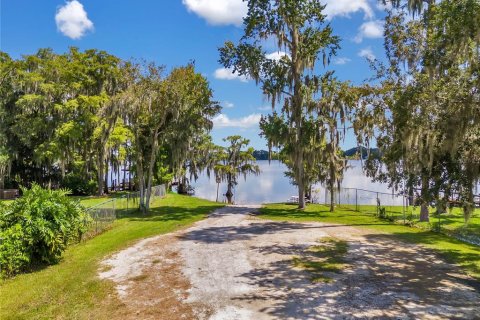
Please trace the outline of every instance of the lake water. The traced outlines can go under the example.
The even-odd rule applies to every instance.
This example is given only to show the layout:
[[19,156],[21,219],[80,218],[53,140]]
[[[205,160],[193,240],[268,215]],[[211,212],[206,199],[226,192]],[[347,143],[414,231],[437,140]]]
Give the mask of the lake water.
[[[278,161],[257,161],[261,171],[260,175],[256,176],[252,175],[247,176],[246,180],[240,177],[239,182],[234,191],[234,202],[237,204],[256,204],[285,202],[292,196],[297,195],[297,190],[285,176],[286,166],[282,163]],[[375,204],[378,196],[384,204],[397,205],[402,205],[403,197],[392,196],[392,191],[386,184],[371,182],[371,179],[366,176],[362,170],[361,161],[348,161],[350,168],[345,172],[342,187],[352,189],[342,189],[340,196],[340,203],[361,204]],[[192,182],[192,185],[195,189],[195,196],[210,200],[215,201],[217,186],[213,175],[209,179],[204,173],[196,182]],[[315,202],[325,202],[325,198],[328,198],[323,187],[319,185],[313,188],[314,193],[313,197]],[[223,195],[227,189],[225,183],[221,183],[219,190],[219,201],[224,201],[225,197]],[[370,191],[355,190],[355,188],[361,189]]]

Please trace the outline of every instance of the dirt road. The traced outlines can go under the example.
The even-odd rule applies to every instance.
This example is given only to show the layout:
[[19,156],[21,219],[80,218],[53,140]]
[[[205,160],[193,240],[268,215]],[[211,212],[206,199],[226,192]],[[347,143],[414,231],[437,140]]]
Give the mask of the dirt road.
[[[339,319],[384,318],[407,319],[480,319],[480,302],[479,283],[465,276],[455,267],[442,261],[428,250],[395,241],[386,235],[376,234],[352,227],[317,223],[299,223],[275,222],[258,219],[252,214],[256,207],[225,207],[190,228],[176,233],[143,240],[105,260],[99,277],[114,281],[124,308],[118,312],[123,318],[160,319]],[[312,281],[311,272],[293,266],[292,257],[300,256],[320,238],[333,237],[348,241],[347,266],[342,272],[327,274],[333,280],[327,283]]]

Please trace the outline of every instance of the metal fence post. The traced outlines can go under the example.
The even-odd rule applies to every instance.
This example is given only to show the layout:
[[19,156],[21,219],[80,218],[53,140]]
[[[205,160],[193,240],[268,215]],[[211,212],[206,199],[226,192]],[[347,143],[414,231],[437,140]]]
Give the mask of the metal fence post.
[[358,190],[359,189],[355,188],[355,207],[357,212],[359,212],[358,201]]
[[341,194],[341,189],[339,189],[338,192],[338,203],[337,204],[340,208],[340,206],[341,200],[340,202]]

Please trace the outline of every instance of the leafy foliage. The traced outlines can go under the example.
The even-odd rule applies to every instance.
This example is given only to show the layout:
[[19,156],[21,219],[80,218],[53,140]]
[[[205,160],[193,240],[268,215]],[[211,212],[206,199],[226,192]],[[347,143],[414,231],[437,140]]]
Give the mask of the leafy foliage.
[[[476,0],[459,0],[429,1],[411,0],[404,6],[405,1],[391,1],[397,8],[389,12],[385,26],[385,44],[387,63],[375,65],[380,84],[357,110],[357,120],[354,125],[361,143],[371,138],[376,140],[382,156],[380,160],[371,158],[367,163],[370,175],[412,196],[418,191],[422,212],[420,220],[429,221],[429,203],[435,201],[439,213],[444,212],[451,199],[462,203],[466,223],[474,209],[474,188],[480,177],[480,93],[479,89],[480,51],[480,2]],[[410,16],[411,11],[417,14],[416,19]]]
[[[291,178],[298,187],[300,209],[305,207],[305,193],[318,176],[316,172],[321,161],[328,158],[330,181],[339,181],[343,168],[342,159],[337,158],[340,135],[337,127],[345,123],[349,102],[345,99],[349,94],[348,83],[342,83],[335,79],[332,72],[326,71],[322,74],[317,73],[319,61],[325,69],[331,58],[339,48],[339,38],[334,35],[324,13],[325,5],[318,1],[310,0],[284,0],[280,1],[252,0],[248,2],[248,14],[244,21],[244,35],[237,45],[227,41],[220,51],[220,61],[226,68],[233,68],[238,74],[252,78],[260,85],[264,94],[271,100],[273,110],[276,103],[282,103],[281,113],[263,117],[260,124],[263,136],[267,139],[270,151],[275,146],[282,150],[284,162],[289,166]],[[284,52],[279,59],[269,58],[262,46],[264,40],[275,40],[278,50]],[[321,153],[322,159],[316,156]]]
[[117,180],[116,186],[120,184],[122,170],[124,179],[135,177],[134,185],[142,194],[140,205],[144,210],[148,210],[149,190],[155,177],[160,181],[169,181],[182,169],[197,145],[196,137],[208,134],[212,127],[212,119],[221,109],[212,99],[212,91],[206,78],[196,72],[193,64],[175,68],[169,73],[165,74],[165,67],[145,62],[124,61],[104,51],[94,49],[82,51],[72,47],[67,53],[58,54],[49,49],[39,49],[36,54],[23,56],[18,59],[12,59],[5,53],[0,53],[0,186],[29,186],[33,181],[43,186],[66,186],[76,194],[91,194],[95,178],[98,196],[108,192],[107,182]]
[[72,195],[94,195],[97,191],[98,186],[96,181],[92,179],[88,180],[83,176],[81,174],[72,172],[67,174],[63,180],[61,184],[62,188],[64,188],[71,191]]
[[178,170],[182,176],[187,162],[191,159],[197,145],[196,137],[206,134],[213,126],[211,119],[221,110],[218,104],[212,100],[212,92],[206,79],[200,74],[196,72],[193,64],[182,67],[174,68],[165,78],[163,74],[164,68],[153,64],[132,64],[127,67],[126,73],[130,85],[118,98],[124,109],[125,122],[132,133],[133,139],[133,151],[132,157],[135,163],[136,173],[136,178],[140,192],[140,208],[145,212],[149,210],[150,189],[156,174],[158,177],[158,169],[164,165],[156,160],[163,158],[163,162],[168,159],[161,156],[162,152],[168,151],[169,161],[168,165],[173,170]]
[[80,239],[82,234],[87,231],[90,220],[84,209],[78,202],[68,198],[66,190],[46,190],[35,184],[29,190],[23,189],[23,196],[9,205],[0,205],[0,267],[2,276],[10,276],[36,265],[56,263],[60,258],[67,245]]
[[254,149],[251,147],[246,150],[242,150],[249,145],[249,140],[237,135],[224,138],[223,140],[231,144],[225,148],[217,148],[216,161],[213,168],[217,183],[221,181],[227,182],[227,190],[226,195],[228,203],[232,203],[233,193],[233,188],[237,183],[239,177],[243,175],[245,180],[248,174],[253,174],[257,175],[261,172],[259,166],[255,164],[256,160],[253,155]]

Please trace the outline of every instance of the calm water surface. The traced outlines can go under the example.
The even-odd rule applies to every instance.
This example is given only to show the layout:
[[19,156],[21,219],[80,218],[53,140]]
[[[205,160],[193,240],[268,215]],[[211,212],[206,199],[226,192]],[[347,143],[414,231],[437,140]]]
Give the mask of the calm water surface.
[[[246,180],[241,177],[234,191],[234,202],[237,204],[255,204],[285,202],[292,196],[297,195],[297,191],[284,174],[286,170],[286,166],[278,161],[257,161],[261,171],[259,176],[248,175]],[[372,182],[363,172],[360,161],[349,161],[350,168],[345,172],[344,179],[342,185],[343,188],[356,188],[370,190],[375,192],[357,192],[357,200],[362,204],[376,204],[376,192],[387,193],[382,197],[389,198],[384,201],[392,202],[401,205],[403,199],[390,196],[387,195],[393,192],[385,184]],[[196,182],[192,182],[192,185],[195,189],[195,196],[210,200],[215,201],[217,187],[214,176],[209,179],[204,173]],[[342,203],[355,203],[355,190],[350,190],[341,194],[341,199]],[[314,199],[317,202],[323,202],[325,198],[325,189],[321,186],[314,186]],[[225,183],[221,183],[219,190],[219,201],[225,201],[224,193],[227,189]]]

